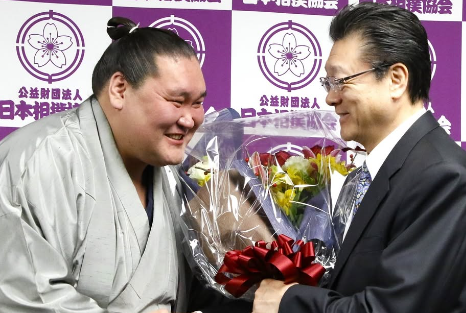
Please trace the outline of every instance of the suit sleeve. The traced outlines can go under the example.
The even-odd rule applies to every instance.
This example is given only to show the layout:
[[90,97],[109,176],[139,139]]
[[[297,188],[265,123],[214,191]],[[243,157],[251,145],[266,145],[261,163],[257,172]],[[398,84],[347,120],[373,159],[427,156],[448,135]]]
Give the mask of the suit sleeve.
[[442,162],[430,166],[412,179],[412,183],[402,199],[396,213],[399,217],[391,227],[394,233],[388,236],[389,242],[378,258],[373,284],[367,286],[361,291],[351,295],[343,295],[331,290],[301,285],[295,285],[288,289],[280,303],[279,313],[302,313],[306,312],[327,313],[364,313],[375,312],[379,313],[390,312],[404,313],[417,312],[429,313],[446,312],[457,312],[460,295],[466,284],[466,273],[464,262],[466,254],[466,172],[464,165]]
[[[21,158],[11,158],[7,156],[0,165],[0,251],[1,256],[0,267],[0,311],[12,313],[70,313],[74,312],[91,313],[103,313],[108,311],[99,306],[94,300],[78,292],[75,288],[80,264],[79,257],[85,234],[85,226],[82,222],[91,217],[84,209],[84,196],[80,185],[82,181],[81,172],[70,170],[73,166],[71,158],[65,163],[50,151],[58,151],[46,149],[49,153],[38,152],[26,162],[20,163]],[[59,150],[63,151],[67,145],[61,145]],[[44,143],[44,148],[51,148]]]
[[241,299],[232,299],[228,298],[224,295],[200,282],[197,278],[193,276],[193,282],[192,280],[190,299],[191,299],[188,312],[199,310],[203,313],[248,313],[252,312],[252,302]]

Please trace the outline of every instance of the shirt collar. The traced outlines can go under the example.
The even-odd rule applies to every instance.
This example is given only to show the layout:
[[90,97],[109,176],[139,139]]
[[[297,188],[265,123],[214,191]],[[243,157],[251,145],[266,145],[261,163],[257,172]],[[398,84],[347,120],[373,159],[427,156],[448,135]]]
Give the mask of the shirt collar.
[[411,116],[406,120],[402,123],[378,144],[366,158],[365,162],[371,176],[372,180],[374,179],[383,163],[384,163],[389,154],[401,138],[414,123],[426,112],[426,108],[422,108]]

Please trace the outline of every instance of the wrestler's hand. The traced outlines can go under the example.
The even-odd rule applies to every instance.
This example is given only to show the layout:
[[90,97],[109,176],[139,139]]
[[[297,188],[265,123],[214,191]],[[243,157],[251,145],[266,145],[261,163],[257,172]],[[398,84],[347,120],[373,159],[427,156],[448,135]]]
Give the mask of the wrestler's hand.
[[279,307],[280,302],[284,294],[288,288],[297,283],[290,284],[286,284],[282,281],[270,279],[264,279],[260,284],[259,288],[256,290],[253,305],[253,313],[278,313]]

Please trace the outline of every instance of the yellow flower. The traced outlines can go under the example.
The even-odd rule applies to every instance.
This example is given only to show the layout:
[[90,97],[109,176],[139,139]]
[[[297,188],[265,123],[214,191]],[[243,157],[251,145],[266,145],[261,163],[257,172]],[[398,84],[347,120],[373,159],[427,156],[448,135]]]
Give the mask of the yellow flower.
[[293,185],[293,182],[287,174],[287,173],[279,169],[277,166],[274,165],[270,167],[270,185],[276,189],[281,189],[286,188],[287,185]]
[[348,170],[344,161],[338,162],[337,163],[335,157],[332,157],[331,166],[332,169],[335,170],[344,176],[345,176],[349,174]]
[[321,153],[308,148],[302,152],[306,156],[292,156],[288,153],[281,151],[275,154],[276,160],[274,164],[260,162],[260,153],[254,152],[254,166],[260,166],[260,170],[256,173],[262,172],[266,174],[260,175],[256,174],[261,178],[263,186],[269,191],[275,204],[288,216],[290,220],[295,226],[299,226],[304,213],[304,209],[307,201],[316,195],[330,183],[331,175],[335,170],[345,177],[349,172],[344,161],[340,161],[340,155],[333,151],[333,146],[325,147],[322,149],[319,145]]
[[317,154],[316,158],[309,158],[310,162],[315,164],[318,168],[318,172],[321,178],[318,183],[322,185],[328,184],[330,180],[330,176],[334,171],[338,171],[341,174],[345,176],[349,173],[345,165],[345,161],[339,161],[333,156],[328,155],[324,156],[321,154]]
[[290,209],[292,204],[291,201],[294,200],[295,195],[295,191],[293,188],[287,189],[284,193],[280,191],[278,191],[274,188],[272,188],[272,194],[276,203],[280,206],[287,216],[291,215],[290,214]]
[[196,182],[198,183],[200,187],[204,186],[210,179],[211,177],[211,173],[209,173],[206,175],[201,179]]
[[202,187],[203,186],[209,181],[211,177],[210,162],[207,156],[204,156],[201,161],[197,163],[193,166],[187,171],[187,175],[192,179],[196,181],[198,185]]

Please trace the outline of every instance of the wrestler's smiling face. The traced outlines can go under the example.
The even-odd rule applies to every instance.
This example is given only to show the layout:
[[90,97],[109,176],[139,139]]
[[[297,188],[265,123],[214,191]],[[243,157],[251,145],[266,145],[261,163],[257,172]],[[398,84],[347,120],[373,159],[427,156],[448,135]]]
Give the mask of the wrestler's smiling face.
[[125,92],[124,106],[120,113],[121,119],[125,120],[125,131],[119,135],[122,139],[116,141],[123,159],[135,159],[156,166],[161,166],[180,163],[183,159],[186,146],[204,119],[203,101],[206,95],[206,86],[200,67],[199,62],[196,58],[156,56],[157,74],[146,78],[141,86],[135,88],[128,86]]

